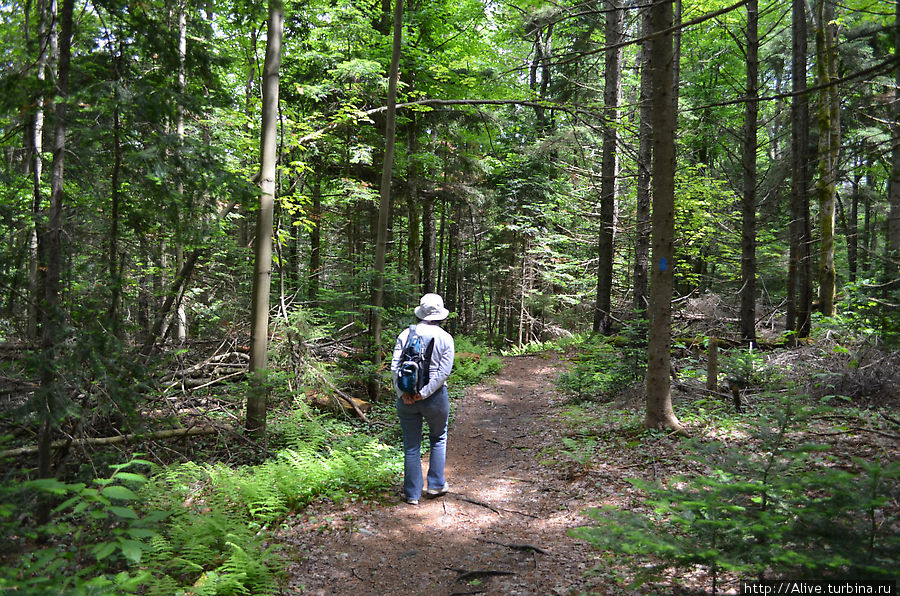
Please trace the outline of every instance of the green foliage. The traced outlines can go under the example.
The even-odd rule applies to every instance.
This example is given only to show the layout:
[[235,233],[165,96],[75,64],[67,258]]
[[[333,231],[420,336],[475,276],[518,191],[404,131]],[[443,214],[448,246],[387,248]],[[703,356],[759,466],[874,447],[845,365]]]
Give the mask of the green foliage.
[[727,351],[723,351],[720,355],[720,372],[729,382],[733,382],[742,388],[753,387],[761,387],[775,382],[781,378],[780,372],[768,365],[764,356],[760,351],[750,348],[737,348]]
[[149,584],[149,593],[160,595],[191,587],[197,594],[266,594],[276,592],[281,561],[277,552],[265,544],[261,528],[270,527],[293,511],[298,511],[315,498],[325,496],[334,500],[355,500],[378,491],[395,480],[401,465],[399,451],[359,433],[354,427],[322,417],[314,417],[307,409],[301,408],[270,424],[273,442],[284,446],[270,459],[258,466],[233,468],[224,464],[199,465],[191,463],[171,467],[156,477],[146,492],[149,502],[175,511],[165,533],[153,542],[153,550],[147,558],[153,578]]
[[485,377],[498,373],[502,367],[502,362],[499,357],[491,355],[488,348],[477,344],[471,339],[464,336],[454,338],[455,348],[457,353],[477,354],[479,358],[459,358],[454,361],[454,366],[448,383],[457,388],[473,385]]
[[544,341],[533,341],[520,346],[516,346],[503,351],[501,355],[508,356],[516,356],[536,354],[552,351],[559,353],[563,353],[568,348],[577,347],[583,345],[589,336],[585,334],[574,334],[576,335],[567,336],[556,339]]
[[695,441],[686,445],[705,472],[693,477],[676,476],[664,484],[630,480],[647,493],[652,512],[624,511],[609,507],[590,512],[599,525],[571,530],[572,535],[624,555],[652,555],[660,562],[651,569],[657,571],[669,566],[706,566],[714,577],[720,569],[754,577],[785,575],[804,578],[843,577],[892,577],[900,561],[900,539],[893,530],[898,520],[887,515],[885,507],[900,488],[900,464],[854,459],[851,468],[838,467],[827,454],[828,446],[807,443],[795,444],[792,437],[809,412],[795,410],[786,399],[770,415],[761,416],[751,435],[752,444],[726,445],[716,442],[705,444]]
[[632,348],[627,339],[620,337],[609,337],[593,336],[582,344],[583,349],[576,358],[574,365],[569,371],[561,375],[558,382],[560,387],[580,400],[591,399],[607,400],[621,390],[643,379],[645,364],[644,350]]
[[[36,549],[29,549],[19,558],[0,560],[0,589],[26,593],[117,594],[136,594],[150,577],[145,565],[154,540],[158,538],[170,511],[148,507],[138,495],[148,481],[146,475],[126,470],[132,466],[149,465],[146,461],[134,459],[127,463],[111,467],[116,471],[108,478],[96,478],[90,486],[83,483],[65,483],[53,478],[31,480],[12,487],[5,485],[0,490],[4,501],[0,509],[0,525],[5,543],[21,550],[33,539],[43,545]],[[53,509],[53,519],[43,526],[32,528],[21,523],[38,504],[65,499]]]
[[[841,330],[843,336],[849,330],[855,335],[863,337],[877,337],[890,346],[900,345],[900,319],[896,313],[896,306],[888,303],[878,295],[884,288],[872,279],[863,279],[855,282],[848,282],[843,285],[839,313],[832,321],[819,321],[825,329]],[[896,303],[896,298],[888,301]]]

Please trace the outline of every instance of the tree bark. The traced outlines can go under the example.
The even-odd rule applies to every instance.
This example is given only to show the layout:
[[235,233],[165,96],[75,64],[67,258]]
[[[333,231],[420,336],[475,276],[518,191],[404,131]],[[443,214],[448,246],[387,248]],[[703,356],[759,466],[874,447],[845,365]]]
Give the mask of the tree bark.
[[816,186],[819,208],[819,300],[821,313],[826,316],[833,316],[835,312],[835,289],[836,277],[834,257],[835,203],[837,168],[837,156],[834,148],[839,141],[839,122],[833,96],[837,86],[831,84],[836,77],[836,44],[831,5],[827,0],[818,0],[816,11],[816,62],[817,82],[821,88],[817,110],[817,119],[819,131],[818,152],[818,168]]
[[[187,32],[186,21],[185,4],[183,0],[178,6],[177,22],[178,28],[178,91],[183,97],[186,87],[186,73],[185,69]],[[176,185],[177,190],[179,210],[176,225],[175,270],[179,271],[183,267],[185,258],[184,251],[185,244],[184,231],[186,226],[185,217],[180,211],[184,203],[184,183],[180,178]],[[183,297],[178,303],[175,315],[175,339],[182,344],[187,338],[187,312]],[[183,151],[185,134],[184,109],[180,98],[177,103],[176,116],[176,135],[179,151]]]
[[422,289],[423,293],[434,293],[436,286],[436,240],[434,212],[434,198],[432,194],[428,193],[423,196],[422,205]]
[[753,342],[757,339],[755,333],[756,311],[756,222],[757,150],[757,128],[759,95],[758,86],[759,50],[758,27],[758,0],[748,0],[747,7],[746,52],[746,92],[743,159],[742,233],[741,238],[742,257],[741,262],[742,284],[741,292],[740,321],[741,336],[746,341]]
[[[895,81],[897,85],[893,102],[892,141],[892,163],[889,196],[890,206],[888,217],[887,233],[888,237],[886,267],[886,281],[890,284],[889,289],[896,291],[899,282],[898,275],[900,268],[900,60],[895,65]],[[896,18],[894,27],[895,35],[895,60],[900,58],[900,1],[896,5]]]
[[[645,318],[647,308],[651,226],[650,221],[652,149],[652,73],[650,69],[650,39],[642,42],[641,55],[640,110],[639,141],[637,164],[638,169],[636,188],[636,224],[635,251],[633,277],[633,306],[636,318]],[[646,37],[650,31],[649,14],[645,9],[642,26],[642,35]]]
[[245,428],[252,435],[259,437],[264,436],[266,425],[266,388],[265,377],[267,362],[268,323],[270,306],[269,301],[271,283],[272,249],[276,171],[278,89],[283,25],[283,4],[278,0],[270,0],[268,5],[267,41],[262,84],[262,118],[260,152],[260,185],[261,193],[256,228],[254,275],[253,279],[250,358],[249,370],[250,375]]
[[811,282],[809,201],[809,175],[808,171],[809,155],[809,115],[806,77],[807,63],[807,24],[804,0],[792,0],[792,84],[791,117],[792,129],[791,152],[792,167],[789,234],[790,238],[786,330],[796,332],[795,339],[809,336],[812,287]]
[[609,46],[605,58],[604,121],[601,164],[600,229],[598,243],[598,285],[593,327],[594,333],[609,334],[612,321],[611,314],[611,301],[613,277],[615,230],[617,223],[617,207],[616,202],[618,174],[618,136],[619,108],[622,92],[622,63],[623,49],[620,44],[624,11],[618,0],[607,0],[606,5],[605,43]]
[[[385,134],[385,150],[381,181],[374,270],[373,313],[372,338],[373,362],[375,371],[379,371],[383,360],[383,355],[381,350],[382,320],[382,309],[384,305],[384,280],[388,226],[390,213],[392,173],[395,149],[396,103],[402,33],[403,0],[394,0],[392,56],[389,74]],[[370,393],[373,399],[377,399],[380,383],[374,382]]]
[[852,180],[849,214],[846,223],[845,231],[847,246],[848,272],[848,279],[851,283],[856,281],[858,276],[858,216],[861,175],[857,173]]
[[412,114],[408,130],[408,151],[409,155],[408,176],[408,239],[406,260],[409,282],[414,294],[419,294],[420,268],[421,241],[419,209],[419,186],[418,163],[416,154],[418,150],[418,128],[416,122],[415,114]]
[[652,254],[649,308],[650,324],[648,338],[648,359],[646,375],[647,404],[644,425],[648,428],[663,428],[684,431],[673,410],[669,383],[671,331],[671,298],[673,287],[675,132],[673,104],[674,82],[674,61],[671,29],[673,21],[673,0],[654,0],[650,8],[651,32],[660,34],[652,39],[650,59],[653,76],[653,155]]
[[29,285],[26,336],[31,339],[37,339],[38,331],[38,317],[40,297],[40,285],[37,223],[42,209],[43,197],[41,187],[43,168],[43,140],[45,99],[42,85],[46,79],[46,69],[52,53],[57,50],[56,1],[50,0],[47,7],[40,7],[39,41],[40,52],[35,65],[36,75],[41,91],[36,100],[35,112],[32,121],[30,147],[31,153],[32,201],[32,211],[35,223],[32,227],[29,242]]
[[311,212],[312,226],[310,230],[309,280],[308,287],[308,296],[311,306],[315,307],[318,303],[319,291],[322,270],[321,265],[321,234],[322,218],[321,185],[322,175],[320,171],[313,172],[314,179],[312,189],[312,207]]
[[[63,258],[62,235],[62,214],[64,202],[64,181],[70,66],[74,0],[64,0],[60,10],[59,51],[55,112],[50,202],[44,229],[38,234],[39,254],[42,260],[43,280],[43,298],[41,306],[41,364],[40,385],[37,395],[39,402],[38,473],[41,478],[52,477],[51,446],[52,433],[57,421],[56,414],[59,410],[58,402],[62,400],[62,392],[56,374],[56,352],[62,321],[60,298],[61,267]],[[49,512],[48,503],[42,503],[37,515],[41,523],[46,522]]]

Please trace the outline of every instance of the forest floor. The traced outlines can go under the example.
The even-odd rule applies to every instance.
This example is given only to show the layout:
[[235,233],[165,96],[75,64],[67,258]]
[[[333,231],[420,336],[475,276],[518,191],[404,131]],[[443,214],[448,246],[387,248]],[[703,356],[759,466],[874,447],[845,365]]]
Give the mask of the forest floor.
[[558,445],[561,436],[572,433],[560,410],[565,400],[553,383],[564,367],[558,356],[524,356],[505,359],[502,373],[480,385],[469,388],[453,402],[446,471],[450,492],[441,498],[423,498],[417,507],[401,502],[399,486],[384,502],[352,505],[314,504],[279,534],[280,541],[293,556],[288,593],[321,595],[328,594],[538,594],[627,593],[608,577],[589,574],[603,555],[587,543],[567,536],[568,529],[591,522],[584,510],[603,504],[622,504],[635,489],[624,480],[632,461],[594,462],[590,474],[571,466],[559,466],[546,459],[548,446]]
[[[481,384],[451,393],[452,407],[446,473],[451,492],[413,506],[402,502],[399,484],[376,499],[339,504],[323,498],[285,522],[276,539],[288,558],[286,593],[374,595],[389,594],[443,595],[464,594],[518,595],[645,594],[708,594],[714,581],[704,568],[668,569],[652,583],[632,583],[652,564],[645,558],[624,560],[567,534],[571,528],[596,525],[586,512],[589,508],[607,505],[623,510],[650,513],[645,495],[628,480],[664,481],[677,474],[701,476],[708,472],[674,434],[642,429],[644,398],[640,389],[624,391],[611,401],[576,404],[557,388],[557,378],[569,365],[565,356],[553,353],[505,358],[502,372]],[[852,470],[854,458],[888,462],[900,459],[896,420],[889,415],[900,405],[900,353],[871,353],[866,364],[831,377],[826,389],[811,390],[810,403],[823,398],[814,391],[839,390],[849,395],[872,394],[850,416],[829,415],[810,420],[797,441],[828,442],[830,455]],[[750,396],[749,411],[739,415],[710,409],[702,378],[687,378],[672,385],[673,400],[687,416],[682,421],[690,435],[752,448],[745,431],[765,408],[765,396]],[[821,358],[822,346],[806,346],[797,350],[771,353],[768,367],[784,371],[795,368],[796,374],[810,377],[810,390],[816,377],[804,369],[837,370]],[[718,594],[737,594],[739,578],[722,572],[717,577]],[[895,499],[887,518],[896,519]]]

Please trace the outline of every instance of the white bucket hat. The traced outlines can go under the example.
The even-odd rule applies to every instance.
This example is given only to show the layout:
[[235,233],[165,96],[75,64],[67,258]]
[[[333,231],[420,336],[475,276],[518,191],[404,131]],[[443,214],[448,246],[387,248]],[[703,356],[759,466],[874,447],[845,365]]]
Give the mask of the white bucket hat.
[[420,304],[414,310],[416,316],[420,319],[426,321],[437,321],[444,320],[449,315],[449,311],[444,306],[443,300],[440,295],[433,293],[427,293],[420,300]]

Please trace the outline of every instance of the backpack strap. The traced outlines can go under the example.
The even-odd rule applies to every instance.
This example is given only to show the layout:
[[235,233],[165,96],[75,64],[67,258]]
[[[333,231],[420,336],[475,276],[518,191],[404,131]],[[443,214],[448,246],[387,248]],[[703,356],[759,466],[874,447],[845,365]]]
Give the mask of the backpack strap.
[[430,371],[435,339],[433,336],[428,343],[424,353],[424,359],[425,369],[422,376],[420,390],[426,386],[430,381]]
[[412,343],[413,340],[417,335],[415,331],[416,324],[412,324],[409,328],[408,338],[407,339],[404,348],[409,347]]

